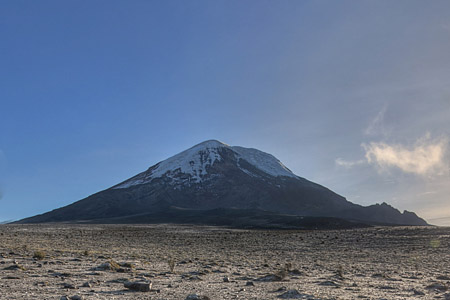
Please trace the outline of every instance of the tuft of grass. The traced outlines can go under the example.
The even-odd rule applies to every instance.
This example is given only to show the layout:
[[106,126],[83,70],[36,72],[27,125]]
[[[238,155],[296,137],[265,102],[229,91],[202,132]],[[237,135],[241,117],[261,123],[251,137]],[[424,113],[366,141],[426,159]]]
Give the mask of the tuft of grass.
[[38,250],[40,251],[35,251],[33,257],[34,258],[38,260],[42,260],[46,257],[46,253],[43,251],[42,251]]
[[111,259],[109,262],[111,270],[113,270],[118,271],[116,270],[121,269],[121,266],[115,261]]
[[341,280],[345,279],[344,273],[344,269],[343,269],[342,265],[339,265],[336,271],[335,272],[336,277]]
[[173,258],[169,257],[167,260],[167,261],[169,268],[170,272],[172,273],[174,272],[175,264],[175,260]]

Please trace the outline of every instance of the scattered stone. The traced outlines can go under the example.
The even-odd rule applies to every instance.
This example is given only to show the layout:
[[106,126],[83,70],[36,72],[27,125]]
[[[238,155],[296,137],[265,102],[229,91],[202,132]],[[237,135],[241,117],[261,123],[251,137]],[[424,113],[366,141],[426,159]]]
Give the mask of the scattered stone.
[[81,286],[84,287],[89,287],[89,288],[93,287],[93,284],[90,282],[86,282]]
[[448,276],[442,275],[435,278],[438,280],[450,280],[450,277]]
[[228,278],[226,275],[223,279],[223,281],[227,283],[230,282],[229,276]]
[[289,273],[291,275],[298,275],[296,276],[300,275],[302,275],[305,274],[301,271],[297,269],[293,269],[295,270],[290,270]]
[[136,267],[132,264],[128,263],[122,263],[120,264],[112,260],[111,261],[104,263],[103,263],[96,267],[89,269],[92,271],[113,271],[121,273],[130,272],[134,270],[135,268]]
[[264,282],[283,281],[282,280],[284,279],[280,276],[275,274],[270,274],[272,275],[268,275],[258,278],[259,279],[255,279],[255,281]]
[[426,287],[426,289],[440,291],[440,292],[444,292],[448,290],[448,287],[442,284],[438,283],[434,283],[429,285]]
[[63,284],[63,288],[68,289],[74,289],[76,288],[75,285],[68,283],[63,283],[62,286]]
[[289,290],[282,294],[278,296],[278,298],[283,299],[313,299],[314,297],[310,295],[304,294],[301,293],[294,289],[290,290]]
[[246,286],[254,286],[254,283],[251,281],[247,281],[246,284]]
[[124,282],[124,287],[131,290],[143,292],[149,292],[151,288],[151,284],[153,284],[149,281],[137,281],[133,282],[127,281],[128,282]]
[[187,278],[189,279],[187,280],[192,281],[202,281],[202,279],[198,276],[191,276]]
[[210,300],[210,298],[206,296],[194,294],[192,294],[188,295],[185,299],[186,300]]
[[270,292],[273,293],[283,292],[287,290],[287,288],[283,286],[279,288],[276,290]]
[[112,271],[121,272],[125,271],[118,263],[112,260],[109,261],[105,263],[103,263],[96,267],[91,269],[93,271]]
[[319,283],[320,286],[326,286],[335,287],[339,287],[339,285],[333,281],[327,280],[329,281],[324,281]]
[[22,279],[20,277],[12,276],[7,276],[5,277],[1,278],[3,279]]
[[421,291],[414,289],[413,290],[414,295],[421,295],[419,296],[424,295],[425,295],[425,293]]
[[60,300],[70,300],[68,296],[62,296],[61,295]]
[[25,271],[26,269],[26,268],[19,264],[15,262],[14,264],[8,267],[5,267],[4,270],[20,270]]
[[72,300],[83,300],[84,299],[83,296],[79,295],[75,295],[70,298]]
[[127,278],[118,278],[110,280],[109,279],[108,283],[118,283],[122,284],[129,281],[129,279]]

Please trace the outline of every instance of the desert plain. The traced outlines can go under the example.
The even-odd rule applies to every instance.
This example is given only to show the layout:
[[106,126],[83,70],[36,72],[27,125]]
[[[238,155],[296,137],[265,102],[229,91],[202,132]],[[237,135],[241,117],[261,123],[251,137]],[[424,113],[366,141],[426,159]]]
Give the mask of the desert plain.
[[[0,299],[10,300],[17,299],[200,299],[450,299],[450,228],[440,227],[377,227],[346,230],[250,230],[188,225],[95,225],[44,224],[40,225],[0,225]],[[139,283],[130,287],[130,283]]]

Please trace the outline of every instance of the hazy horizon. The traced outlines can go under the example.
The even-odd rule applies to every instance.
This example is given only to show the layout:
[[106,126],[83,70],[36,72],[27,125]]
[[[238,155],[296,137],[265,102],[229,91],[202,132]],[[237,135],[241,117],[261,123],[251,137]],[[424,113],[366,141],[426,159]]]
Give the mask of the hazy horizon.
[[0,6],[0,25],[2,66],[0,70],[2,107],[0,125],[0,222],[19,219],[64,206],[112,186],[179,152],[205,140],[216,139],[228,144],[258,149],[274,155],[296,174],[327,187],[357,204],[366,205],[385,202],[400,210],[413,211],[433,224],[450,226],[450,157],[449,148],[450,126],[450,1],[434,1],[432,5],[424,1],[214,1],[170,2],[132,1],[63,2],[59,1],[4,1]]

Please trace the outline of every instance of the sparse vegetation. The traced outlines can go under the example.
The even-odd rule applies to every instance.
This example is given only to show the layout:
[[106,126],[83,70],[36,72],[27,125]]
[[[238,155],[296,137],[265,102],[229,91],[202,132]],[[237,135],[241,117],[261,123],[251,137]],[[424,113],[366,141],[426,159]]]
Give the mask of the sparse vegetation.
[[46,253],[43,251],[42,251],[38,250],[40,251],[35,251],[33,257],[33,258],[38,260],[42,260],[46,257]]
[[167,261],[169,268],[170,272],[172,273],[174,272],[175,264],[175,260],[173,258],[169,257],[167,260]]

